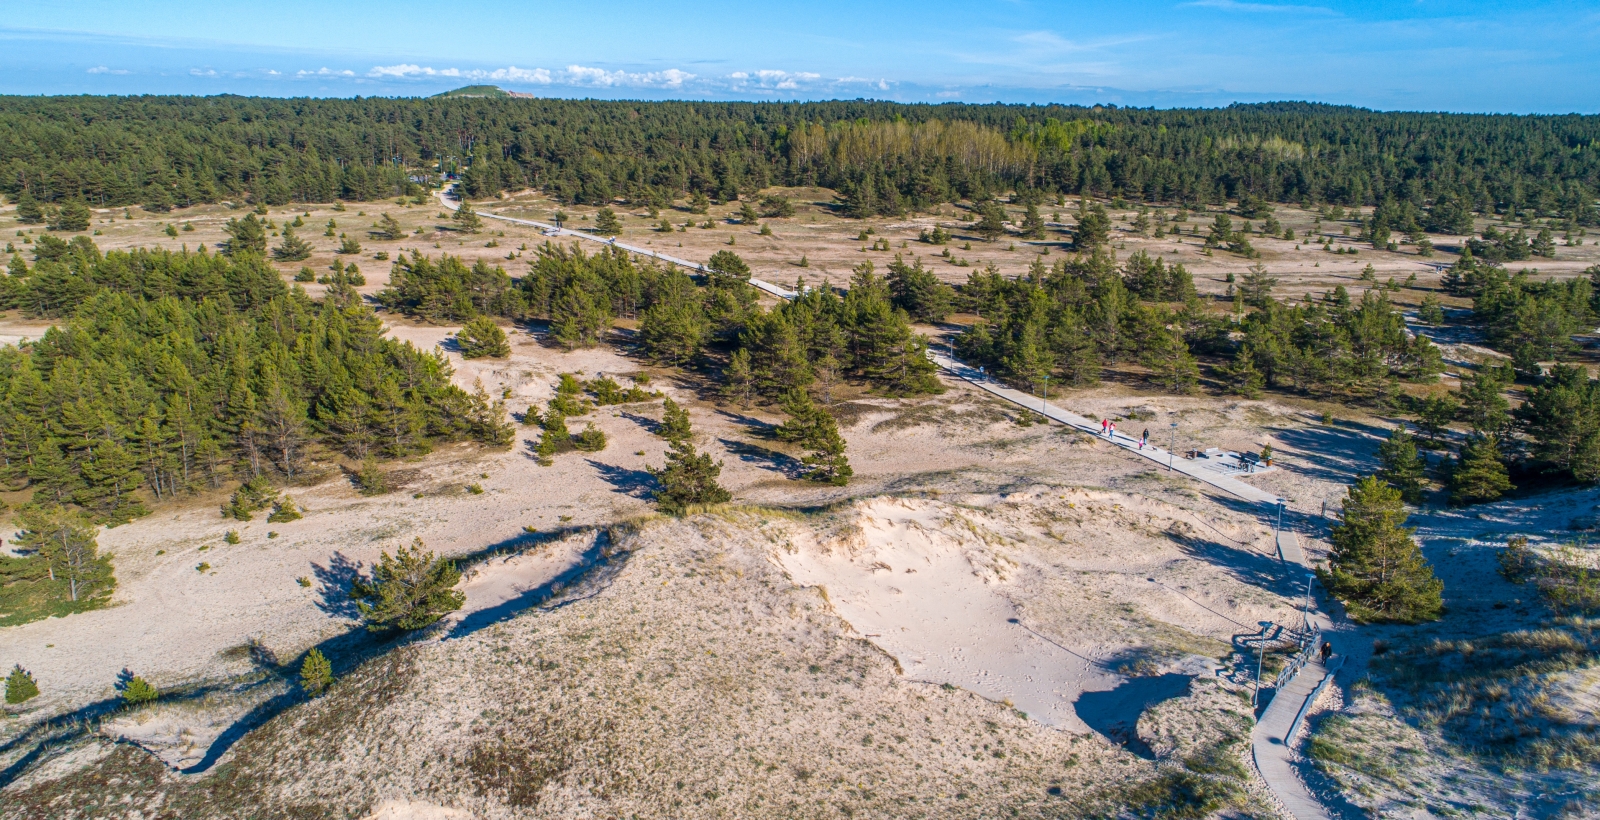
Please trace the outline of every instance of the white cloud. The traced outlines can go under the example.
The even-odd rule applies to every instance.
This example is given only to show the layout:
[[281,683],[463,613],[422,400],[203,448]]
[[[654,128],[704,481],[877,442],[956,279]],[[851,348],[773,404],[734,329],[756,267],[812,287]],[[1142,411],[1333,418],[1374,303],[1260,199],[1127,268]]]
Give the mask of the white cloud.
[[123,69],[112,69],[103,65],[87,68],[87,74],[99,74],[126,75],[130,71]]
[[220,75],[213,69],[209,69],[191,68],[189,72],[192,76],[207,77],[216,77]]
[[479,81],[487,80],[516,83],[550,84],[552,80],[551,72],[544,68],[524,69],[513,66],[490,70],[464,70],[454,67],[439,69],[411,64],[397,64],[390,66],[376,66],[366,73],[368,77],[402,79],[426,77],[441,77]]
[[821,75],[816,73],[765,69],[752,72],[735,72],[727,76],[732,82],[731,87],[737,90],[797,90],[803,85],[810,85],[821,79]]
[[680,88],[685,82],[695,79],[697,75],[674,68],[656,72],[643,72],[607,71],[603,69],[572,64],[566,68],[557,81],[565,84],[598,87],[639,87]]

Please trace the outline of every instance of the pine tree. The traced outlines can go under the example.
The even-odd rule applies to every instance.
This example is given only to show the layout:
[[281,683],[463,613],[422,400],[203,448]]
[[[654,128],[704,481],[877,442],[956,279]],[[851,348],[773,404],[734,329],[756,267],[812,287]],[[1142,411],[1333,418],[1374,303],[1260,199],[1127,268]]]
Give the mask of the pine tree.
[[751,272],[747,263],[733,251],[722,250],[717,252],[708,260],[707,267],[716,274],[738,280],[747,282],[750,278]]
[[393,556],[384,551],[370,577],[358,577],[352,585],[351,594],[369,630],[375,632],[398,630],[411,631],[431,625],[449,613],[459,609],[464,602],[464,593],[454,589],[462,576],[453,562],[428,552],[420,538],[416,538],[410,547],[400,547]]
[[1102,207],[1096,204],[1080,214],[1074,233],[1074,244],[1077,250],[1087,252],[1100,248],[1109,241],[1111,225],[1110,219]]
[[604,450],[608,442],[607,436],[590,421],[583,431],[573,436],[573,444],[577,450],[585,452],[599,452]]
[[[1240,292],[1244,301],[1249,305],[1259,308],[1264,308],[1271,300],[1273,290],[1279,279],[1270,275],[1263,264],[1257,263],[1249,267],[1240,282]],[[1219,219],[1225,218],[1219,214]]]
[[1317,571],[1319,579],[1332,594],[1343,601],[1352,617],[1361,621],[1413,623],[1437,619],[1442,613],[1442,582],[1437,579],[1413,538],[1414,528],[1403,527],[1406,517],[1400,492],[1372,476],[1366,476],[1350,488],[1343,504],[1341,523],[1333,529],[1328,567]]
[[17,208],[16,215],[18,220],[25,224],[41,224],[45,217],[44,212],[35,198],[27,192],[23,192],[17,200]]
[[690,420],[686,410],[669,397],[664,400],[664,409],[663,420],[657,430],[657,435],[670,442],[687,441],[692,435]]
[[535,448],[535,453],[542,466],[551,466],[553,456],[572,448],[571,434],[565,423],[566,415],[557,405],[557,400],[552,400],[551,405],[540,421],[541,437]]
[[313,648],[307,654],[302,663],[300,671],[300,684],[302,688],[308,695],[315,697],[321,694],[334,682],[334,678],[330,661],[319,649]]
[[340,246],[335,252],[342,255],[358,255],[362,253],[362,247],[357,239],[341,233],[340,238]]
[[619,236],[623,231],[620,221],[614,211],[609,207],[600,209],[596,216],[593,233],[603,236]]
[[1412,436],[1402,427],[1397,427],[1379,449],[1380,468],[1377,473],[1377,477],[1399,491],[1404,501],[1414,504],[1420,503],[1425,485],[1426,461],[1419,455]]
[[385,213],[380,217],[379,226],[375,233],[379,238],[392,241],[405,238],[405,231],[394,217],[390,213]]
[[742,202],[740,210],[740,222],[744,225],[756,225],[759,221],[759,216],[753,206],[748,202]]
[[463,201],[453,215],[453,222],[455,229],[462,232],[475,234],[482,230],[482,220],[467,202]]
[[839,432],[836,421],[826,410],[815,403],[809,393],[800,389],[792,389],[785,396],[782,403],[783,410],[791,416],[790,420],[779,426],[775,432],[779,439],[795,443],[809,451],[801,461],[811,469],[804,475],[808,480],[842,486],[854,475],[845,455],[846,443]]
[[61,206],[50,226],[51,230],[66,232],[75,232],[88,230],[90,226],[91,214],[86,204],[80,200],[74,200],[66,203]]
[[157,688],[141,677],[124,670],[119,683],[119,687],[124,703],[129,706],[135,706],[157,700],[161,695]]
[[755,382],[749,351],[740,347],[729,356],[729,363],[723,372],[726,396],[739,402],[741,408],[748,408],[753,398]]
[[1046,235],[1046,224],[1039,212],[1037,205],[1028,204],[1021,227],[1022,237],[1029,239],[1044,239]]
[[1001,205],[991,201],[978,206],[976,217],[972,230],[989,241],[993,241],[1005,232],[1006,213]]
[[723,503],[731,500],[731,494],[717,483],[722,466],[721,462],[714,462],[709,454],[697,453],[689,435],[672,440],[663,468],[647,468],[660,485],[654,496],[661,512],[670,515],[683,515],[693,506]]
[[1164,329],[1156,336],[1143,356],[1144,363],[1151,371],[1151,379],[1167,391],[1178,394],[1186,394],[1194,391],[1199,381],[1199,367],[1181,333]]
[[501,328],[489,316],[480,316],[468,322],[455,336],[464,358],[469,359],[485,357],[496,358],[504,358],[510,356],[511,350],[507,336]]
[[1509,479],[1496,436],[1475,434],[1468,437],[1462,444],[1449,474],[1450,500],[1452,504],[1462,506],[1498,500],[1505,492],[1515,489]]
[[23,703],[39,695],[40,691],[32,675],[19,665],[15,665],[13,669],[6,678],[5,697],[6,702],[13,705]]
[[242,220],[230,219],[223,228],[230,238],[224,245],[224,251],[229,255],[238,255],[244,253],[264,254],[267,249],[267,237],[265,229],[253,213],[245,216]]
[[272,250],[272,255],[277,261],[288,262],[302,261],[310,257],[313,250],[310,244],[299,238],[290,227],[285,227],[282,233],[280,245]]
[[1246,398],[1258,398],[1265,384],[1264,377],[1255,364],[1255,352],[1247,345],[1241,347],[1230,362],[1217,370],[1227,385],[1228,391]]
[[1425,324],[1437,326],[1443,324],[1445,320],[1445,315],[1440,301],[1436,295],[1430,293],[1424,297],[1417,310],[1418,321]]
[[115,582],[109,556],[99,554],[94,530],[83,515],[57,506],[40,507],[29,504],[18,511],[17,521],[23,533],[17,544],[22,551],[35,553],[45,562],[53,579],[66,584],[69,600],[73,602],[101,600],[112,592]]
[[1503,379],[1500,370],[1485,368],[1475,373],[1463,383],[1459,394],[1461,398],[1461,415],[1472,427],[1475,432],[1487,435],[1496,435],[1505,430],[1510,420],[1510,405],[1502,393],[1509,379]]

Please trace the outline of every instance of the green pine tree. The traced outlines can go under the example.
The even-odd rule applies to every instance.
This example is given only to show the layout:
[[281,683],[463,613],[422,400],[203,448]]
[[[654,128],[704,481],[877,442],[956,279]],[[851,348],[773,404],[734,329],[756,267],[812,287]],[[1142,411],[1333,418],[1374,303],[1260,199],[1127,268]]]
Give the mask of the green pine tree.
[[456,230],[467,233],[475,234],[482,230],[482,220],[467,202],[463,201],[455,212],[452,220]]
[[846,444],[838,429],[836,421],[826,409],[818,406],[806,390],[791,389],[784,397],[782,407],[792,418],[776,429],[776,435],[782,440],[795,443],[809,451],[801,460],[809,469],[805,477],[813,481],[843,486],[854,474],[845,455]]
[[391,214],[385,213],[380,218],[379,225],[374,233],[381,239],[394,241],[405,238],[405,231],[398,222]]
[[125,704],[129,706],[135,706],[157,700],[160,696],[159,690],[143,678],[129,673],[125,670],[123,674],[124,678],[120,685],[121,696]]
[[1397,427],[1379,449],[1380,468],[1376,474],[1379,479],[1386,482],[1401,493],[1402,499],[1411,504],[1420,503],[1426,483],[1426,461],[1420,456],[1412,436],[1402,427]]
[[370,577],[360,577],[354,582],[350,593],[370,631],[416,630],[433,624],[450,612],[460,609],[464,601],[464,593],[454,589],[462,576],[454,562],[427,552],[421,538],[415,538],[411,547],[400,547],[393,556],[384,551]]
[[308,652],[303,661],[300,670],[300,685],[307,694],[313,697],[320,695],[334,682],[334,678],[330,661],[319,649],[313,648]]
[[33,196],[25,191],[18,198],[16,215],[18,220],[25,224],[40,224],[44,222],[45,214],[38,202]]
[[83,514],[55,506],[41,507],[27,504],[18,511],[17,522],[23,533],[16,545],[25,552],[33,552],[47,564],[51,577],[59,583],[64,583],[69,600],[74,603],[99,601],[109,596],[115,587],[115,580],[109,556],[99,554],[94,529]]
[[975,221],[972,227],[973,231],[988,240],[993,241],[1005,232],[1006,213],[1003,207],[998,203],[992,201],[978,206]]
[[463,358],[471,359],[484,357],[503,358],[510,356],[511,350],[507,336],[491,317],[481,315],[467,323],[461,330],[457,332],[455,338],[461,349]]
[[1492,435],[1475,435],[1468,436],[1461,446],[1449,476],[1450,502],[1455,505],[1462,506],[1498,500],[1506,492],[1515,489],[1509,478],[1500,450],[1498,438]]
[[620,221],[614,211],[609,207],[600,209],[596,216],[593,233],[603,236],[619,236],[623,231]]
[[20,704],[38,696],[40,692],[33,676],[19,665],[16,665],[6,678],[5,693],[5,699],[8,704]]
[[737,401],[742,408],[749,408],[754,395],[755,378],[749,351],[740,347],[729,356],[729,363],[723,372],[726,396]]
[[688,441],[692,435],[690,420],[686,410],[669,397],[664,400],[664,410],[662,423],[657,430],[657,435],[670,442]]
[[230,255],[238,255],[244,253],[264,254],[267,249],[267,236],[264,226],[253,213],[246,215],[244,219],[230,219],[224,226],[225,231],[230,237],[224,245],[224,252]]
[[1442,582],[1437,579],[1412,536],[1415,530],[1404,526],[1406,518],[1400,491],[1388,486],[1374,476],[1366,476],[1350,488],[1342,507],[1341,522],[1331,533],[1332,548],[1327,568],[1318,570],[1319,580],[1333,595],[1344,602],[1351,616],[1360,621],[1415,623],[1437,619],[1442,613]]
[[1046,225],[1036,205],[1030,203],[1027,207],[1021,229],[1023,237],[1029,239],[1044,239],[1046,235]]
[[290,262],[303,261],[311,256],[313,249],[310,244],[299,238],[291,227],[285,227],[282,233],[280,245],[272,250],[272,254],[275,260],[283,262]]
[[1078,250],[1087,252],[1101,247],[1107,243],[1110,237],[1111,221],[1102,207],[1096,204],[1080,214],[1074,233],[1074,244]]
[[694,506],[723,503],[731,500],[731,494],[717,482],[722,466],[721,462],[714,462],[710,455],[697,452],[688,435],[671,442],[665,463],[661,468],[648,468],[660,485],[654,496],[660,511],[669,515],[684,515]]
[[52,230],[67,232],[75,232],[89,230],[91,219],[91,214],[87,204],[78,199],[63,204],[57,212],[50,226]]

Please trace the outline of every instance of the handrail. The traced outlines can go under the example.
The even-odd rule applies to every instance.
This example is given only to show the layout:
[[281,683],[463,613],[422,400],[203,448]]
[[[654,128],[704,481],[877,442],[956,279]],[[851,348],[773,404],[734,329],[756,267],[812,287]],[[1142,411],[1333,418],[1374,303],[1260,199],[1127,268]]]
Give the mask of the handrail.
[[1320,646],[1320,630],[1316,629],[1305,635],[1301,649],[1286,667],[1280,671],[1273,684],[1274,689],[1280,689],[1287,685],[1310,660]]

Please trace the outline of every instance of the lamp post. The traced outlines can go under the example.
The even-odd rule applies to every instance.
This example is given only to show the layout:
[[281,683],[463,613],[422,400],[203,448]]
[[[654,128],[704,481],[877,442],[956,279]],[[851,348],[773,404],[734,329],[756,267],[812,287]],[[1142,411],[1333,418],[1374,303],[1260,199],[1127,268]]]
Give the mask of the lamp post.
[[1175,435],[1178,425],[1177,421],[1170,424],[1169,447],[1169,471],[1173,470],[1173,463],[1175,443]]
[[1311,604],[1312,584],[1315,577],[1314,573],[1308,571],[1306,578],[1306,594],[1303,612],[1303,617],[1304,631],[1309,634],[1311,630],[1309,623],[1309,608]]
[[1262,675],[1264,667],[1264,655],[1267,636],[1267,631],[1271,625],[1271,621],[1257,622],[1262,628],[1261,640],[1258,645],[1258,668],[1251,700],[1252,710],[1258,706]]
[[1047,399],[1049,374],[1047,372],[1043,378],[1043,388],[1041,396],[1041,415],[1045,415],[1045,411]]

